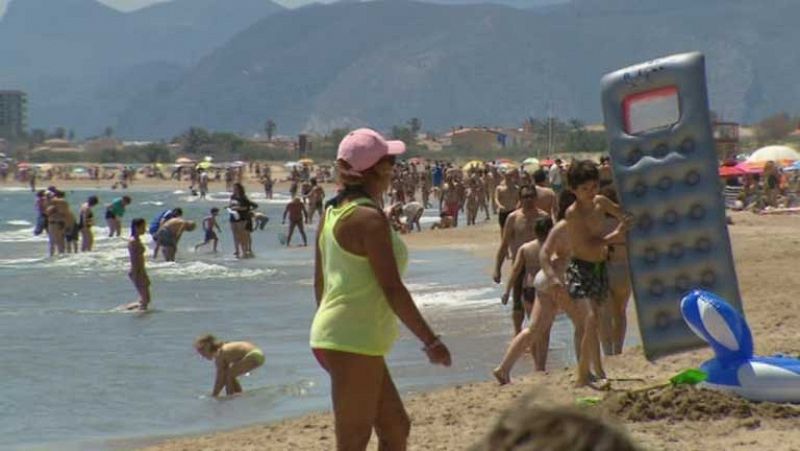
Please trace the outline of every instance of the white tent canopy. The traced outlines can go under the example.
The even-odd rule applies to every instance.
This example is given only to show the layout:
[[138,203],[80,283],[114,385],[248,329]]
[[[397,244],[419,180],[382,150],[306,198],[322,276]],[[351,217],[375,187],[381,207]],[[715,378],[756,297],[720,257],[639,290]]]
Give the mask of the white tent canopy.
[[774,145],[760,148],[751,154],[747,159],[748,162],[759,162],[789,160],[794,160],[792,161],[800,160],[800,154],[794,149],[787,146]]

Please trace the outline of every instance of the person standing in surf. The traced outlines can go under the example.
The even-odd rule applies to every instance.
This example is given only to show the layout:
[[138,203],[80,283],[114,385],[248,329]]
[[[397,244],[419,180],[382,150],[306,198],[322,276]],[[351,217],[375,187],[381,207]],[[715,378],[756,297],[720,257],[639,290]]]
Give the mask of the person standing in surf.
[[140,297],[138,301],[126,305],[124,310],[134,310],[147,311],[151,300],[150,293],[150,280],[145,269],[145,248],[140,240],[140,236],[146,232],[146,221],[142,218],[135,218],[131,224],[131,235],[128,241],[128,250],[130,262],[130,266],[129,277]]
[[94,216],[92,208],[98,204],[99,200],[97,196],[93,195],[88,197],[87,202],[81,205],[79,212],[79,228],[81,236],[81,252],[88,252],[92,251],[94,240],[94,236],[92,228],[94,225]]
[[417,308],[401,277],[408,261],[408,250],[393,230],[378,204],[391,183],[395,156],[405,152],[403,141],[388,141],[371,129],[358,129],[348,134],[339,144],[336,163],[342,189],[325,212],[319,225],[316,245],[314,286],[317,309],[310,331],[310,346],[319,363],[329,373],[335,422],[336,448],[341,451],[365,450],[374,428],[378,437],[379,449],[398,450],[406,449],[410,427],[410,421],[388,369],[385,360],[398,334],[397,318],[423,343],[423,350],[432,364],[451,365],[449,350],[427,323]]
[[125,207],[131,203],[131,198],[127,195],[115,199],[109,204],[107,206],[105,217],[109,230],[109,237],[120,236],[121,232],[121,219],[125,212]]

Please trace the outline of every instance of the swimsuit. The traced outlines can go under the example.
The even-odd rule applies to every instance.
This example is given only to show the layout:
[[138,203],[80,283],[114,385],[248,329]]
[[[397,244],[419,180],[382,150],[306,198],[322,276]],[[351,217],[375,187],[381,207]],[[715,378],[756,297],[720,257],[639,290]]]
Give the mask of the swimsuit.
[[252,350],[245,354],[242,360],[245,360],[249,358],[255,362],[259,366],[263,365],[265,361],[265,358],[262,351],[256,348]]
[[218,238],[214,230],[212,229],[208,229],[206,230],[205,231],[205,241],[206,243],[213,240],[217,240]]
[[156,242],[160,245],[166,247],[177,247],[177,242],[175,234],[169,229],[162,228],[157,231],[155,236]]
[[606,265],[604,261],[598,262],[590,262],[583,260],[573,258],[567,267],[566,274],[568,292],[571,298],[576,299],[582,299],[586,298],[601,302],[605,300],[608,294],[609,288],[608,278]]
[[503,229],[507,220],[508,216],[514,211],[502,211],[498,212],[498,219],[501,229]]

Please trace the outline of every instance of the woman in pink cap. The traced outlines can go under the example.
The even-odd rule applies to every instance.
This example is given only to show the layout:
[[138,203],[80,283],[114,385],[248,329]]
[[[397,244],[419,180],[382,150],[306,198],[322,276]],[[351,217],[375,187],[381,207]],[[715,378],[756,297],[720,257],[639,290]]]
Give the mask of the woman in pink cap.
[[337,156],[337,171],[343,189],[330,205],[319,226],[315,263],[315,294],[318,307],[311,327],[310,344],[315,356],[330,375],[337,444],[338,451],[365,450],[374,427],[378,437],[380,449],[404,451],[410,429],[410,421],[383,358],[389,353],[398,333],[398,317],[423,344],[423,349],[431,363],[449,366],[451,362],[449,351],[420,314],[401,278],[407,264],[407,248],[391,228],[387,219],[378,206],[378,202],[391,183],[395,157],[406,150],[402,141],[388,141],[371,129],[359,129],[348,134],[340,143]]

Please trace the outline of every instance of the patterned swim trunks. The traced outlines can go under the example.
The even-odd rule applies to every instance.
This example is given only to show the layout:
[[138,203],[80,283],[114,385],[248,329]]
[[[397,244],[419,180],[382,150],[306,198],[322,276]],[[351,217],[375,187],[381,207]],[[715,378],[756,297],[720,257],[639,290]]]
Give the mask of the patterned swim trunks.
[[568,292],[571,298],[576,299],[581,299],[586,298],[601,302],[605,301],[609,291],[609,287],[607,269],[604,261],[598,262],[590,262],[578,259],[572,259],[569,264],[566,271],[566,277]]

